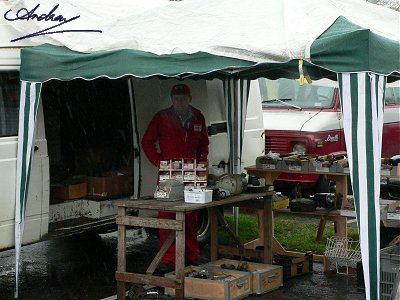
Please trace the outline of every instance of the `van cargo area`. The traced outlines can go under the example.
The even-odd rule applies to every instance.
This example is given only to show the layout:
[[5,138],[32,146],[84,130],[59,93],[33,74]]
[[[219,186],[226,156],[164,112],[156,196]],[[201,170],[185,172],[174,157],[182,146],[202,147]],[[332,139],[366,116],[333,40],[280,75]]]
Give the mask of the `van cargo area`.
[[[77,223],[93,222],[93,220],[115,216],[116,211],[112,204],[112,199],[127,197],[133,194],[133,150],[132,113],[127,80],[122,79],[112,80],[104,78],[99,78],[91,81],[77,79],[67,82],[56,80],[52,80],[43,84],[42,95],[45,129],[48,148],[50,175],[50,200],[49,223],[68,221],[68,226]],[[60,228],[59,223],[55,228]]]

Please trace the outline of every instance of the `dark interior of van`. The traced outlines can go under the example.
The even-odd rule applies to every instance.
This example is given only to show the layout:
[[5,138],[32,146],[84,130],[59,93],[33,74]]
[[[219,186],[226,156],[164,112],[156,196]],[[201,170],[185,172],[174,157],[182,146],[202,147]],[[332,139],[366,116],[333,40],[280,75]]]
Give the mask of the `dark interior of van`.
[[[45,128],[50,166],[50,180],[52,185],[67,185],[86,180],[88,178],[106,178],[118,175],[132,176],[132,148],[133,143],[131,107],[127,80],[123,79],[111,80],[104,77],[89,81],[78,79],[68,81],[52,80],[43,84],[42,93]],[[106,193],[110,196],[120,196],[112,193]],[[130,183],[130,194],[132,186]]]

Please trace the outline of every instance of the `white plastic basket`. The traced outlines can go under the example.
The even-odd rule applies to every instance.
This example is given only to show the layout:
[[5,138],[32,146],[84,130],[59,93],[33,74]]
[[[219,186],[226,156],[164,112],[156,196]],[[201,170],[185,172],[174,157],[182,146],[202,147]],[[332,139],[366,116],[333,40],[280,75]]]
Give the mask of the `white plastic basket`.
[[[348,268],[351,267],[356,268],[357,261],[361,261],[361,253],[359,241],[355,241],[347,238],[332,237],[327,239],[327,242],[324,255],[334,265],[335,265],[337,273],[344,274],[348,274]],[[346,273],[339,272],[339,267],[344,266],[346,267]]]

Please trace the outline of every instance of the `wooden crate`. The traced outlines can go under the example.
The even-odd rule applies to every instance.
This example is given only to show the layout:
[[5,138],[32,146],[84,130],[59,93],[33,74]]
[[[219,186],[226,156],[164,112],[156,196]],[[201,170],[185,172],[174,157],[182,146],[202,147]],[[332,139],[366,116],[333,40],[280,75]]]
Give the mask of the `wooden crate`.
[[87,184],[87,193],[89,197],[95,199],[99,199],[114,198],[118,196],[124,196],[129,195],[132,191],[132,176],[128,175],[121,175],[107,174],[110,176],[98,177],[94,177],[86,176],[85,180]]
[[65,185],[57,185],[51,186],[51,198],[53,199],[68,200],[81,198],[86,196],[87,194],[87,185],[84,181],[84,183],[81,183],[69,185],[63,186]]
[[313,256],[312,252],[308,252],[303,254],[299,254],[298,256],[284,255],[278,254],[274,255],[274,264],[283,266],[283,277],[284,281],[290,278],[305,274],[309,274],[313,272]]
[[[251,262],[245,261],[241,261],[226,259],[222,259],[213,261],[206,264],[203,266],[212,266],[221,267],[222,264],[229,265],[233,265],[236,269],[239,264],[247,263],[247,271],[251,274],[251,292],[255,294],[263,294],[273,290],[277,289],[283,285],[283,275],[282,266]],[[223,269],[224,271],[227,269]]]
[[[194,270],[200,270],[206,268],[209,273],[213,275],[230,275],[231,277],[221,280],[214,280],[197,278],[185,277],[184,286],[184,298],[192,298],[212,300],[233,300],[245,298],[251,293],[251,289],[250,272],[242,272],[234,270],[222,270],[219,268],[210,266],[204,267],[197,267],[189,266],[184,269],[185,274]],[[170,288],[166,288],[165,293],[171,296],[175,296],[175,290]],[[175,276],[175,272],[165,274],[165,277],[174,278]]]

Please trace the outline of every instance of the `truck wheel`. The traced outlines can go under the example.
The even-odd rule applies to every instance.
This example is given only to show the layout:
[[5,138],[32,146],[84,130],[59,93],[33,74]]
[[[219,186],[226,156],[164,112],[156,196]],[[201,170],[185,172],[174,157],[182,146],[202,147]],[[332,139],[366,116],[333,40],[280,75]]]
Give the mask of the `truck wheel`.
[[209,209],[201,209],[203,210],[199,210],[198,217],[198,230],[197,239],[199,243],[199,245],[203,245],[205,244],[209,241],[210,235],[210,226]]

